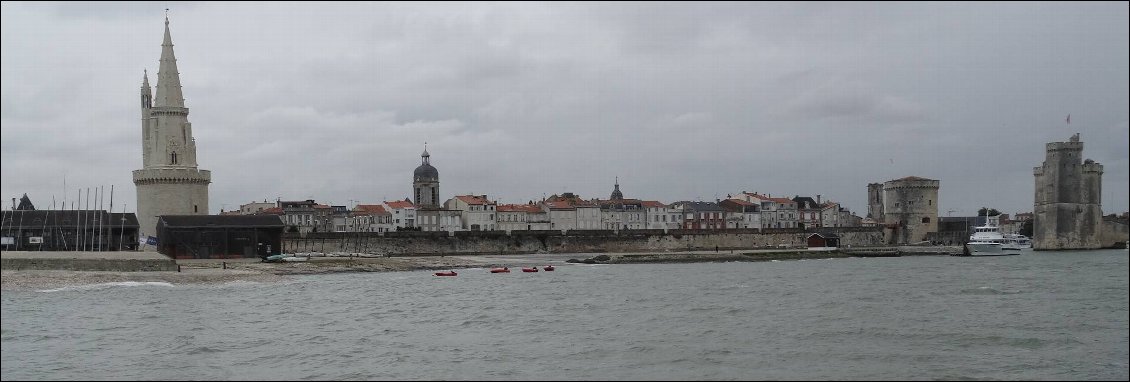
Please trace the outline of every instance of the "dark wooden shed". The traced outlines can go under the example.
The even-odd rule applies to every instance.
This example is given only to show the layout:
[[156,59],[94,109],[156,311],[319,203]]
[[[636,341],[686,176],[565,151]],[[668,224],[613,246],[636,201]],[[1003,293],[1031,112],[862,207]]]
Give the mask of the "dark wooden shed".
[[831,233],[818,233],[811,233],[807,238],[807,243],[809,248],[835,247],[839,247],[839,239],[838,235]]
[[273,215],[164,215],[159,218],[157,226],[158,252],[170,257],[180,259],[264,258],[281,252],[281,237],[285,225],[279,216]]

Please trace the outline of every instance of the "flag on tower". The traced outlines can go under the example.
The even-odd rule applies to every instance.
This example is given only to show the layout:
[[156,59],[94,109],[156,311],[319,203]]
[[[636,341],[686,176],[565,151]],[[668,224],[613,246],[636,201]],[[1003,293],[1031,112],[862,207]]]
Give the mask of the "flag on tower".
[[1065,120],[1067,124],[1070,124],[1070,114],[1068,114]]

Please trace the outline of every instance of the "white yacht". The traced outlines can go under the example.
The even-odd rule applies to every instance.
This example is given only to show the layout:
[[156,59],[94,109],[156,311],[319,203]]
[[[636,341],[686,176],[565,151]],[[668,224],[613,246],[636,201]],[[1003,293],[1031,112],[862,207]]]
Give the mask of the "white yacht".
[[1031,240],[1027,236],[1018,234],[1004,234],[1002,235],[1005,240],[1004,247],[1002,248],[1006,249],[1025,250],[1032,249],[1032,244]]
[[975,227],[967,245],[968,251],[968,255],[975,256],[1015,255],[1020,253],[1020,248],[1016,245],[1011,244],[1010,240],[1005,238],[999,231],[996,215],[991,217],[987,217],[985,225]]

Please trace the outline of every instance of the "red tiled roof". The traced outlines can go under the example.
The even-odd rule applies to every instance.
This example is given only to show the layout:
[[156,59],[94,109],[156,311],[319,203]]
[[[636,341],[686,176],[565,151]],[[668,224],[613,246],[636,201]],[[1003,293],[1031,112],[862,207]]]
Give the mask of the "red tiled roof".
[[398,209],[415,208],[414,204],[407,200],[402,201],[386,201],[385,204],[394,209]]
[[458,199],[469,205],[479,205],[496,204],[490,201],[485,198],[485,195],[459,195],[454,197]]
[[283,215],[283,209],[280,207],[272,207],[258,212],[257,214],[264,214],[279,215]]
[[641,205],[648,208],[655,207],[666,207],[667,205],[661,202],[657,201],[641,201]]
[[931,181],[934,179],[930,179],[914,176],[907,176],[909,177],[899,178],[901,179],[896,179],[896,181]]
[[796,204],[796,202],[790,199],[786,198],[768,198],[768,200],[781,204]]
[[545,201],[544,204],[548,206],[552,209],[575,209],[569,202],[565,201]]
[[500,205],[496,208],[498,212],[516,212],[539,213],[543,211],[539,206],[535,205],[521,204],[506,204],[504,205]]
[[743,194],[748,195],[761,200],[770,200],[775,199],[770,197],[769,196],[756,193],[743,192]]
[[757,204],[749,202],[739,199],[728,199],[725,201],[728,201],[738,205],[747,206],[753,206],[757,205]]
[[360,215],[383,214],[390,214],[382,205],[368,205],[360,204],[362,205],[357,205],[353,211],[353,215]]

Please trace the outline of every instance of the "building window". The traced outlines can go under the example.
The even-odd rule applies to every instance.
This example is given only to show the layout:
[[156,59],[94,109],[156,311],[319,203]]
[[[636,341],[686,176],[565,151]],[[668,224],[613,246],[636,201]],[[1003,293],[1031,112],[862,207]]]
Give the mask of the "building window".
[[177,156],[176,152],[172,152],[170,155],[170,163],[173,164],[177,164]]
[[922,223],[928,223],[930,222],[930,218],[928,217],[923,217],[922,219]]
[[196,205],[194,205],[194,213],[198,213],[198,206]]

